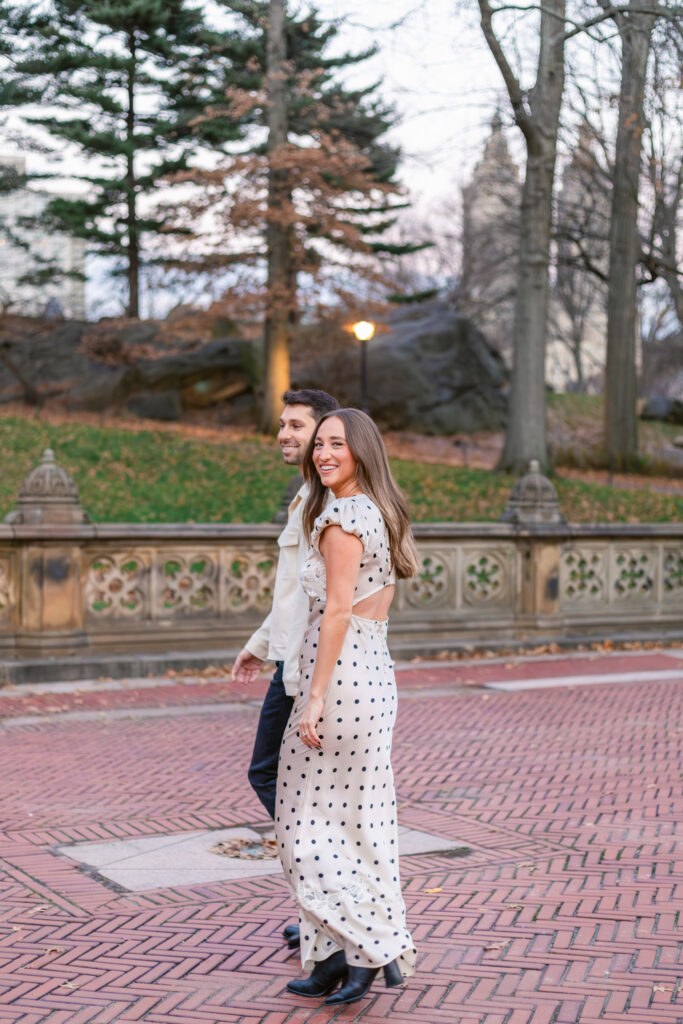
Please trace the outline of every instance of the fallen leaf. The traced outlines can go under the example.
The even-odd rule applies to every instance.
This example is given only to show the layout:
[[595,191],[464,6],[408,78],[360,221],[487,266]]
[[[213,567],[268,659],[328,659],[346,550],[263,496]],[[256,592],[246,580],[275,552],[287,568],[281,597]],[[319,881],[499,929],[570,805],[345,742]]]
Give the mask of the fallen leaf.
[[425,893],[430,894],[440,893],[443,889],[441,887],[437,887],[435,888],[431,888],[424,890]]
[[210,848],[210,852],[221,855],[241,859],[268,859],[277,857],[277,844],[275,840],[271,839],[260,840],[244,838],[233,838],[217,842]]

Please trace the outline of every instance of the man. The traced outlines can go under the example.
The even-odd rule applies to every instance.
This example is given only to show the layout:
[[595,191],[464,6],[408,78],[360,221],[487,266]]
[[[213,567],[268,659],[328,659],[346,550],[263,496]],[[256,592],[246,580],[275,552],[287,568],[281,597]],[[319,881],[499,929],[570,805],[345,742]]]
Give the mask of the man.
[[[309,487],[304,483],[290,504],[287,522],[278,540],[280,550],[271,612],[238,655],[232,670],[232,680],[248,685],[257,677],[265,660],[275,661],[276,669],[261,709],[248,776],[249,782],[271,817],[275,817],[277,770],[281,741],[299,685],[299,657],[308,616],[308,598],[298,584],[299,564],[306,554],[308,541],[303,535],[302,514]],[[284,406],[277,435],[284,461],[287,465],[300,465],[319,418],[325,413],[340,408],[337,400],[322,390],[304,389],[283,394]],[[299,926],[288,924],[283,933],[291,949],[299,945]]]

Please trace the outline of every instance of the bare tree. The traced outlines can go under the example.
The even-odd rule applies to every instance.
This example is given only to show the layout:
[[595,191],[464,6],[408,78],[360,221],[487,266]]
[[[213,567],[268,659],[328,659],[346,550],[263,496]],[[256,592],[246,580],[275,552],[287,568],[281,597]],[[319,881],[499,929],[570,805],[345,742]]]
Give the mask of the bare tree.
[[[675,319],[683,325],[683,275],[678,254],[683,191],[683,123],[680,116],[680,69],[681,43],[674,26],[658,6],[651,41],[645,89],[642,131],[643,163],[638,182],[638,265],[627,270],[638,288],[639,321],[643,345],[675,329]],[[556,232],[558,253],[557,290],[564,303],[565,285],[569,285],[569,299],[580,317],[581,303],[575,301],[574,285],[607,294],[610,232],[615,170],[615,133],[611,110],[619,96],[622,58],[620,34],[604,34],[594,40],[590,51],[567,76],[568,108],[581,117],[581,134],[590,138],[589,160],[582,157],[582,144],[574,150],[573,163],[581,156],[580,183],[569,206],[559,196]],[[628,329],[636,336],[637,323]]]
[[[622,51],[620,92],[612,187],[608,297],[608,316],[605,403],[605,448],[610,470],[625,470],[633,467],[637,461],[638,442],[636,408],[637,388],[635,351],[637,314],[636,291],[636,273],[640,252],[638,227],[639,185],[641,168],[645,86],[651,40],[658,0],[630,0],[628,7],[612,14],[620,35]],[[608,0],[598,0],[605,11],[610,7]]]
[[548,275],[554,174],[564,78],[566,0],[546,0],[539,13],[539,32],[535,83],[528,92],[524,90],[508,59],[493,25],[494,9],[488,0],[479,0],[483,34],[505,82],[516,123],[523,135],[527,154],[520,215],[518,279],[514,323],[513,360],[508,427],[500,467],[520,472],[525,470],[533,457],[544,466],[548,463],[545,420],[545,357],[549,286]]
[[681,264],[680,243],[681,220],[683,216],[683,121],[680,104],[680,50],[669,32],[660,32],[656,30],[652,51],[651,86],[646,101],[647,129],[644,142],[645,164],[644,201],[648,210],[647,220],[643,227],[641,266],[645,285],[658,279],[666,283],[670,297],[670,304],[683,330],[683,268]]
[[[608,330],[605,443],[609,464],[617,469],[633,463],[637,456],[635,346],[636,308],[636,266],[643,259],[638,236],[638,191],[642,150],[644,87],[653,28],[657,18],[663,18],[680,37],[680,6],[655,0],[630,0],[622,4],[596,0],[597,7],[582,6],[584,21],[568,18],[565,0],[552,0],[541,5],[492,7],[488,0],[479,0],[484,35],[503,77],[518,127],[523,133],[527,152],[526,175],[523,190],[520,230],[520,250],[514,332],[514,355],[508,431],[500,466],[520,471],[531,456],[546,464],[544,381],[544,361],[548,308],[548,274],[553,181],[564,76],[565,42],[582,33],[602,42],[609,37],[604,31],[606,23],[615,24],[621,41],[621,81],[612,185],[608,303]],[[540,10],[536,82],[527,94],[523,89],[492,26],[493,14],[504,12],[513,17],[526,10]]]

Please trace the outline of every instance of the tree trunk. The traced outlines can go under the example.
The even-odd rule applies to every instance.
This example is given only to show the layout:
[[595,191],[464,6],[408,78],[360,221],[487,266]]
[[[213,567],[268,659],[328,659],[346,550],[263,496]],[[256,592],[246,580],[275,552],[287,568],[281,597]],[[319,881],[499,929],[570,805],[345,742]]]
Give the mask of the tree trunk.
[[287,172],[273,165],[273,157],[287,142],[287,92],[285,64],[285,0],[270,0],[267,39],[268,141],[267,150],[270,162],[266,239],[268,254],[267,299],[264,331],[265,339],[264,362],[264,393],[261,426],[264,432],[271,433],[276,430],[282,406],[282,394],[289,386],[289,326],[292,297],[291,290],[290,228],[287,211],[290,201]]
[[580,393],[585,393],[585,384],[582,361],[583,321],[581,320],[578,325],[576,323],[572,325],[572,354],[574,359],[576,372],[576,390]]
[[531,459],[537,459],[543,468],[548,464],[545,422],[545,361],[548,306],[548,290],[549,242],[552,211],[552,188],[554,161],[554,152],[551,163],[546,155],[528,155],[521,207],[520,248],[513,336],[513,364],[511,380],[508,423],[500,467],[518,473],[526,472]]
[[135,147],[135,84],[137,52],[135,35],[131,34],[129,38],[129,46],[130,62],[127,79],[127,115],[126,119],[127,145],[126,159],[127,163],[126,183],[127,221],[127,242],[128,264],[127,270],[128,290],[128,298],[127,315],[132,318],[139,318],[139,282],[140,264],[139,242],[136,205],[136,184],[134,163]]
[[[635,354],[637,319],[636,294],[636,271],[640,250],[637,221],[644,115],[644,89],[654,16],[634,11],[616,16],[622,43],[622,68],[612,194],[608,296],[608,315],[605,399],[605,446],[608,466],[612,471],[629,470],[637,464],[636,365]],[[656,7],[656,0],[636,0],[639,9]]]
[[519,83],[512,73],[491,25],[492,9],[487,0],[480,0],[483,33],[505,80],[517,123],[524,135],[527,148],[527,159],[520,214],[520,248],[513,336],[513,362],[509,406],[509,418],[504,448],[499,467],[519,473],[527,471],[530,459],[537,459],[543,468],[548,464],[545,419],[545,360],[548,317],[549,268],[553,186],[560,111],[564,82],[564,29],[566,0],[546,0],[540,16],[540,32],[536,82],[527,102]]

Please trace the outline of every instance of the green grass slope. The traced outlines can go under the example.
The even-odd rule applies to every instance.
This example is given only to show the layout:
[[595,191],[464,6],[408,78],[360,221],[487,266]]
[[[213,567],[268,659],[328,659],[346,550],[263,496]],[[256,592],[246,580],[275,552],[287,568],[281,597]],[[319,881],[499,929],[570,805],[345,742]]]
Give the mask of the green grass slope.
[[[38,419],[0,418],[0,451],[3,457],[0,478],[0,516],[4,517],[14,506],[22,480],[40,461],[43,449],[52,446],[60,463],[75,480],[84,506],[98,522],[262,522],[272,520],[293,470],[284,465],[275,442],[256,438],[241,440],[203,440],[155,430],[129,430],[70,423],[55,425]],[[513,479],[493,472],[392,459],[392,470],[407,495],[413,516],[417,521],[495,521],[504,509]],[[558,479],[556,483],[565,517],[574,522],[625,521],[675,522],[683,519],[683,496],[656,494],[647,490],[625,491],[579,481]]]

